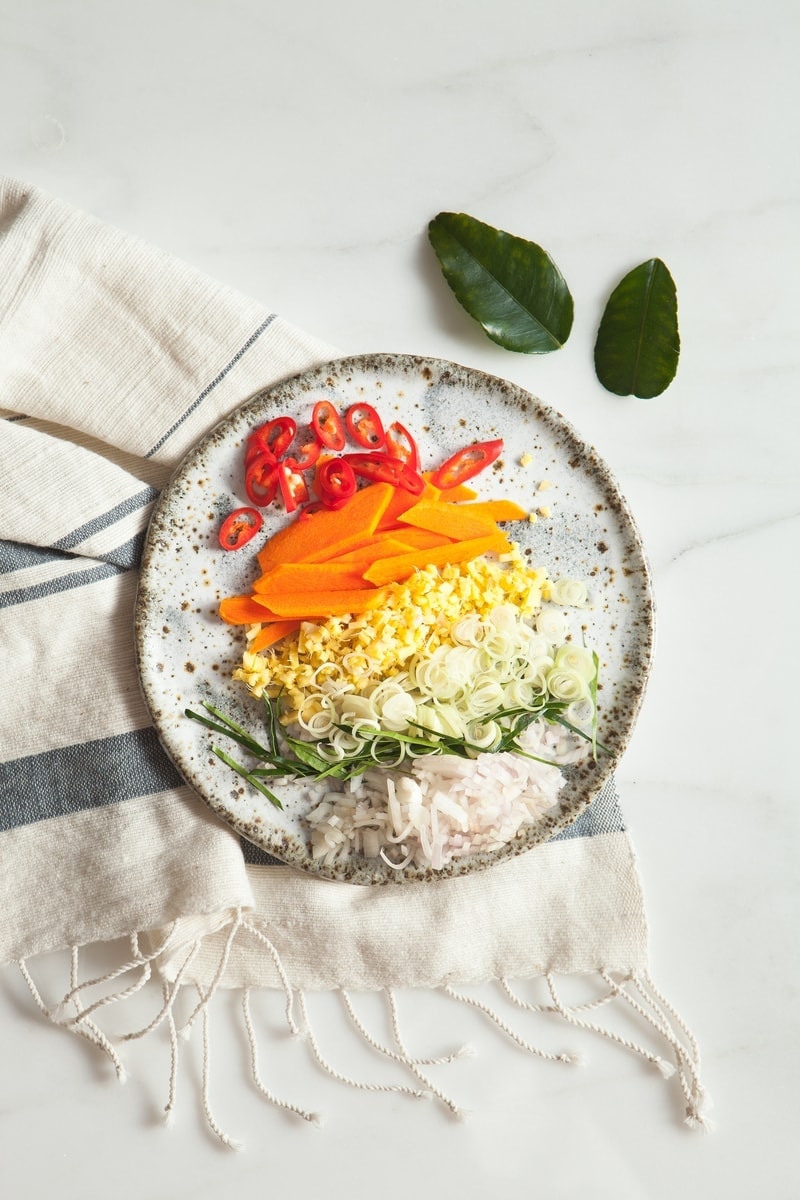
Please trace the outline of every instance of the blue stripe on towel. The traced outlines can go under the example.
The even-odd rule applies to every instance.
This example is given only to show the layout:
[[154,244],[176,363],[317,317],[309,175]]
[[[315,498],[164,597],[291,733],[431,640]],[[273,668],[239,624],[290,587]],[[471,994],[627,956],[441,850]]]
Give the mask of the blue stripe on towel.
[[[72,562],[77,563],[82,556],[71,552],[73,548],[85,540],[110,527],[131,514],[153,503],[159,496],[158,490],[148,486],[139,492],[90,520],[48,546],[38,546],[0,539],[0,575],[10,575],[19,571],[54,564],[63,565]],[[137,567],[140,562],[147,531],[142,530],[118,546],[85,560],[98,562],[98,566],[64,573],[30,586],[11,588],[0,596],[0,607],[8,607],[16,604],[38,599]]]
[[105,562],[126,570],[139,566],[147,531],[142,530],[124,543],[100,555],[86,557],[63,550],[8,541],[0,539],[0,576],[12,574],[19,571],[52,564],[76,563],[82,560],[87,563],[92,562]]
[[124,569],[138,568],[140,564],[147,532],[146,530],[142,530],[125,543],[99,556],[102,561],[110,563]]
[[168,790],[183,785],[182,779],[161,745],[154,730],[149,727],[135,731],[24,757],[0,765],[0,831]]
[[76,556],[47,547],[20,543],[0,538],[0,575],[12,574],[18,571],[41,566],[48,563],[71,561]]
[[281,860],[273,856],[244,838],[240,838],[241,849],[245,863],[250,865],[269,866],[279,866],[286,865]]
[[112,508],[88,521],[52,544],[54,550],[68,550],[142,508],[154,502],[159,497],[159,491],[155,488],[148,486]]
[[109,578],[115,575],[124,573],[128,568],[109,562],[103,562],[82,570],[77,570],[37,584],[0,593],[0,608],[10,607],[14,605],[36,600],[68,590]]
[[622,832],[626,829],[614,780],[612,776],[606,783],[594,800],[575,821],[552,837],[551,842],[582,837],[590,837],[613,832]]
[[247,340],[228,363],[220,372],[201,392],[181,416],[147,453],[145,457],[150,457],[157,453],[173,434],[188,418],[235,366],[273,321],[277,318],[277,313],[269,315]]

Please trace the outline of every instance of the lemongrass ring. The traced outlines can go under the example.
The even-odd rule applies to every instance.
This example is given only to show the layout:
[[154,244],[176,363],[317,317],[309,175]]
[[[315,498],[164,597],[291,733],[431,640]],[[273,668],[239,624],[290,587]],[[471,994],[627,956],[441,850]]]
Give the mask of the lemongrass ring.
[[582,646],[568,643],[558,648],[555,655],[555,666],[576,672],[589,682],[595,677],[595,664],[593,652]]
[[584,677],[576,672],[554,666],[548,673],[546,679],[548,692],[553,699],[569,703],[585,699],[589,694],[588,682]]
[[564,642],[568,631],[568,620],[562,612],[554,608],[544,609],[535,619],[535,630],[544,637],[553,645],[559,645]]
[[590,697],[587,697],[579,701],[574,701],[570,703],[564,713],[564,718],[577,727],[582,729],[591,727],[594,717],[595,707]]
[[550,582],[550,599],[555,603],[584,609],[588,604],[588,589],[586,583],[582,580],[567,578],[561,578]]

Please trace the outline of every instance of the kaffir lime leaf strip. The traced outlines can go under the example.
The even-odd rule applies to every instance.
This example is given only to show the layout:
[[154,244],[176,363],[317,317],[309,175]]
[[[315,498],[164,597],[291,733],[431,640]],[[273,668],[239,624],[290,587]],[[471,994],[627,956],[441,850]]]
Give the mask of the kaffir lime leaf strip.
[[574,312],[573,298],[563,276],[549,254],[538,245],[495,228],[463,213],[438,213],[429,225],[429,237],[447,282],[461,305],[484,329],[490,339],[507,349],[523,353],[545,353],[561,348],[571,332]]
[[642,263],[624,277],[611,294],[600,322],[594,351],[595,367],[599,381],[608,391],[621,396],[633,395],[642,398],[652,398],[662,393],[674,379],[677,370],[680,348],[676,286],[663,260],[654,258]]

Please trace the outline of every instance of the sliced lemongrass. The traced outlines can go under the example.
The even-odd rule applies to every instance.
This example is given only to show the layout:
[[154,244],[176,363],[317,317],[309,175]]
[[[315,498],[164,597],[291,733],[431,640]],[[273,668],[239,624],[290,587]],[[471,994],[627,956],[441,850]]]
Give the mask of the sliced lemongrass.
[[559,578],[550,582],[550,597],[552,602],[578,608],[586,607],[588,603],[588,589],[585,581],[571,578]]
[[567,643],[556,649],[554,664],[557,668],[566,669],[578,673],[589,683],[595,675],[596,669],[593,652],[585,647],[572,643]]
[[546,679],[548,692],[554,699],[571,703],[587,698],[590,694],[589,683],[585,677],[574,670],[562,668],[555,664],[548,673]]

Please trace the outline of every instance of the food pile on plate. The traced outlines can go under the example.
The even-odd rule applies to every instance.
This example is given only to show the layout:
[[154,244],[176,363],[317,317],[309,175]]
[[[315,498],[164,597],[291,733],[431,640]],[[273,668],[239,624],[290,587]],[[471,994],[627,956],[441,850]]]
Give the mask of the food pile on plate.
[[290,520],[257,551],[258,573],[247,592],[223,599],[221,619],[245,629],[247,644],[235,675],[265,706],[263,745],[215,710],[199,720],[239,742],[257,762],[245,766],[217,747],[214,752],[278,807],[274,782],[299,777],[308,783],[307,822],[313,857],[329,866],[349,855],[438,870],[457,857],[493,851],[557,808],[564,767],[596,752],[597,655],[573,638],[567,612],[588,605],[587,587],[581,580],[550,579],[544,567],[532,564],[513,539],[514,522],[529,521],[529,512],[505,498],[480,499],[469,483],[504,452],[502,439],[468,445],[431,471],[423,470],[415,439],[398,421],[385,430],[374,406],[355,404],[342,415],[329,398],[315,403],[306,435],[300,435],[294,418],[280,416],[251,432],[243,465],[248,506],[227,515],[218,535],[223,550],[242,550],[257,535],[265,506],[281,503]]

